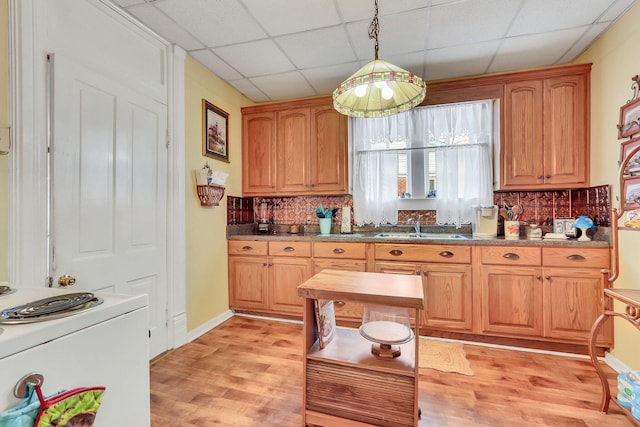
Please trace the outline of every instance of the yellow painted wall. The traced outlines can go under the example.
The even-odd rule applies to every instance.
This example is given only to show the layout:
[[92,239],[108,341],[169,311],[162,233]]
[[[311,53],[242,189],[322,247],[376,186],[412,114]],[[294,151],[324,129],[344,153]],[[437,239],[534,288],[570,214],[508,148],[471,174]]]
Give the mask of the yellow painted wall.
[[[186,168],[186,294],[188,330],[192,330],[228,310],[228,278],[226,228],[227,195],[241,196],[241,129],[242,125],[240,108],[253,103],[192,58],[187,56],[185,66],[185,148]],[[229,114],[228,122],[229,126],[229,163],[202,156],[202,102],[203,98]],[[213,170],[228,173],[225,196],[218,207],[202,207],[197,197],[194,170],[203,167],[206,161]]]
[[[592,62],[591,85],[591,185],[612,184],[612,202],[617,204],[617,197],[620,193],[618,182],[618,166],[620,142],[617,138],[616,125],[619,119],[620,106],[626,103],[633,95],[631,77],[640,73],[640,57],[637,53],[637,42],[640,37],[640,4],[636,4],[626,14],[574,62],[579,63]],[[619,235],[620,245],[620,275],[614,287],[640,289],[640,265],[637,254],[640,247],[640,231],[621,231]],[[632,369],[640,369],[640,354],[638,350],[640,341],[640,333],[624,320],[617,319],[615,323],[615,347],[611,353]],[[625,309],[620,304],[616,309]]]
[[[0,0],[0,128],[8,126],[9,122],[8,107],[9,109],[8,93],[8,0]],[[8,155],[0,155],[0,282],[8,280],[8,211],[5,207],[8,206]]]

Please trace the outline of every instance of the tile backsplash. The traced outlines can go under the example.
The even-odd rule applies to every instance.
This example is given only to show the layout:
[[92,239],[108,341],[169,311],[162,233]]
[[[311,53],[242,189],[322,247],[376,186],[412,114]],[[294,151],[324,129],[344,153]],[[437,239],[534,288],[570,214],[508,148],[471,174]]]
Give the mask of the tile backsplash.
[[[581,189],[545,191],[494,192],[494,203],[500,206],[507,204],[521,204],[524,209],[523,221],[530,223],[537,223],[544,226],[552,226],[554,218],[571,217],[575,218],[581,215],[587,215],[593,219],[595,225],[610,226],[610,187],[605,185]],[[279,224],[318,224],[318,219],[315,215],[315,209],[321,205],[327,208],[338,208],[337,217],[340,218],[342,207],[347,206],[353,211],[353,201],[350,195],[344,196],[308,196],[286,197],[263,197],[247,198],[227,196],[227,224],[232,225],[258,222],[260,218],[259,206],[264,202],[269,207],[268,218],[270,223]],[[421,213],[423,224],[435,224],[436,220],[435,211],[399,211],[398,222],[403,225],[411,217]]]

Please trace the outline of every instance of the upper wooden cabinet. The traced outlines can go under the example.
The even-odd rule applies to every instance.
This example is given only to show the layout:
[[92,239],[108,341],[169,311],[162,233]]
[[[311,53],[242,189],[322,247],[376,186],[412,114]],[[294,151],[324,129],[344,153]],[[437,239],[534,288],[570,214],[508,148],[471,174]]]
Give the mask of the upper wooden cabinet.
[[335,195],[348,194],[347,156],[347,118],[333,109],[331,97],[295,101],[243,108],[243,196],[270,195],[315,195],[320,194]]
[[589,160],[588,73],[584,73],[530,80],[510,82],[505,85],[504,106],[504,138],[502,160],[502,176],[501,189],[530,189],[583,187],[589,185]]

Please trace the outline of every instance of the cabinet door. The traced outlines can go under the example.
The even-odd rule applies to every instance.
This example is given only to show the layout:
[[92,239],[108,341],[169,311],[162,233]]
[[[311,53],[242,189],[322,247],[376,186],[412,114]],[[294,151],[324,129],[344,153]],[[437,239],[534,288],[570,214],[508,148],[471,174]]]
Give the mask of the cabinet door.
[[242,177],[243,195],[268,195],[276,192],[276,140],[276,124],[274,112],[266,112],[262,113],[243,113],[242,144]]
[[277,112],[277,163],[278,167],[277,180],[277,187],[278,193],[306,193],[311,192],[309,163],[310,139],[310,113],[309,108],[298,108],[287,110]]
[[229,304],[231,309],[245,309],[266,308],[266,286],[268,282],[268,267],[267,258],[255,257],[229,256]]
[[543,183],[544,179],[543,164],[543,118],[542,102],[543,92],[542,80],[506,83],[504,97],[505,101],[503,118],[504,122],[504,139],[502,158],[502,188],[523,187]]
[[304,300],[298,296],[297,287],[311,277],[311,259],[281,258],[269,258],[269,309],[279,312],[294,314],[302,314]]
[[325,106],[311,108],[310,179],[311,186],[314,193],[319,194],[348,194],[347,163],[347,117],[339,113],[330,104]]
[[471,265],[428,264],[423,267],[423,283],[425,302],[425,308],[422,312],[422,326],[472,332],[473,327]]
[[[602,291],[601,272],[596,269],[544,269],[544,337],[574,340],[587,344],[591,327],[602,311]],[[611,324],[609,320],[600,330],[598,338],[598,345],[610,345],[612,341],[612,331]]]
[[588,162],[589,154],[587,104],[587,79],[585,74],[544,79],[543,107],[544,117],[543,125],[545,184],[558,185],[588,185]]
[[543,298],[541,270],[536,268],[491,266],[482,268],[482,332],[495,333],[513,336],[542,336],[542,308]]

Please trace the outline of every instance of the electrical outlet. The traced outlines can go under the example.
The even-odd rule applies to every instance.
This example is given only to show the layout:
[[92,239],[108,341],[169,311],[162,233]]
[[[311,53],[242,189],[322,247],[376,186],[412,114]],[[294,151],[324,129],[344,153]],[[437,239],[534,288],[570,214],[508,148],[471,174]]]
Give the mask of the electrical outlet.
[[10,142],[10,128],[8,127],[0,127],[0,154],[8,154],[11,145]]

